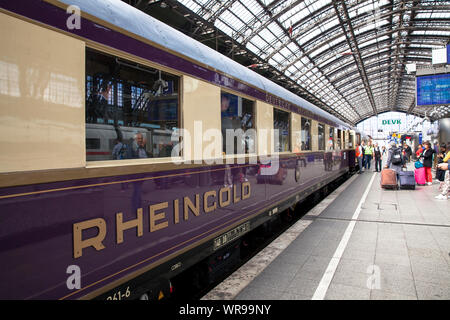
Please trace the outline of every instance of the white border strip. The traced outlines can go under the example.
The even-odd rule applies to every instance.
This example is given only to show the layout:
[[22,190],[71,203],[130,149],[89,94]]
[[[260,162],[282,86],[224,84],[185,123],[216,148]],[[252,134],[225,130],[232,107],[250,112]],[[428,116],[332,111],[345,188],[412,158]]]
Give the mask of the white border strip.
[[352,220],[349,224],[329,264],[311,300],[323,300],[327,292],[329,286],[333,278],[338,265],[346,247],[352,233],[358,217],[360,213],[362,204],[364,203],[367,196],[369,192],[373,182],[377,174],[372,174],[372,177],[352,217]]

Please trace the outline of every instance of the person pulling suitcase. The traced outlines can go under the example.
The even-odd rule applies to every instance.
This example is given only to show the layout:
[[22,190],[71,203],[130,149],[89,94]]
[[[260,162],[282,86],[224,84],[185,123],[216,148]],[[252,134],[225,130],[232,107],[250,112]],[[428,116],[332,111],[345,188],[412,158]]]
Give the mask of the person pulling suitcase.
[[385,168],[389,168],[396,171],[398,173],[397,174],[402,171],[402,168],[404,163],[404,159],[402,155],[402,149],[398,147],[394,141],[393,140],[390,144],[390,148],[388,151],[388,157],[387,159]]
[[402,152],[401,148],[397,148],[396,144],[393,140],[390,144],[390,148],[388,151],[388,156],[385,168],[381,172],[381,186],[384,188],[391,188],[398,189],[398,173],[402,171],[403,161]]

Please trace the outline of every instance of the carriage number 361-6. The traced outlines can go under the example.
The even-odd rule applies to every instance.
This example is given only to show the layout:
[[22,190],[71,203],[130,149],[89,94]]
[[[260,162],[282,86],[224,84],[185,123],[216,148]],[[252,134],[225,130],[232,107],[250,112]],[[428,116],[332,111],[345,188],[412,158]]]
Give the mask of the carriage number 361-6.
[[114,294],[107,297],[106,300],[121,300],[125,298],[129,298],[131,294],[131,293],[128,286],[125,291],[126,292],[120,291],[120,290],[114,293]]

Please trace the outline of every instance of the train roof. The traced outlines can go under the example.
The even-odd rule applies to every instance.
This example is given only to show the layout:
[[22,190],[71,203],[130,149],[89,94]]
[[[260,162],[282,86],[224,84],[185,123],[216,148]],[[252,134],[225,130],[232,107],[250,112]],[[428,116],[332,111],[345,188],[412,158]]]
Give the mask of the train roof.
[[174,51],[219,71],[232,77],[243,81],[255,87],[284,99],[293,104],[301,107],[329,120],[348,128],[353,129],[352,126],[346,123],[311,103],[253,71],[247,68],[207,46],[189,37],[173,28],[120,0],[60,0],[60,2],[70,5],[76,5],[84,12],[101,19],[168,49]]

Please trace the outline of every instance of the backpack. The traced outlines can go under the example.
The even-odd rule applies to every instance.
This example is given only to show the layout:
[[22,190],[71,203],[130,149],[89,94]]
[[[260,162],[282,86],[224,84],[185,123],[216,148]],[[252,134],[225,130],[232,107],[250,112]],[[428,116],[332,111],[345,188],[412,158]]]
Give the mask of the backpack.
[[128,158],[128,154],[127,145],[125,144],[124,143],[118,153],[119,159],[126,159]]
[[381,151],[378,147],[377,149],[374,149],[374,154],[376,158],[381,158]]
[[121,144],[120,149],[114,149],[113,152],[113,158],[116,160],[118,160],[130,158],[128,154],[128,149],[126,144],[122,143]]
[[393,151],[391,160],[392,164],[397,165],[403,164],[402,163],[402,150],[399,148],[395,148]]

